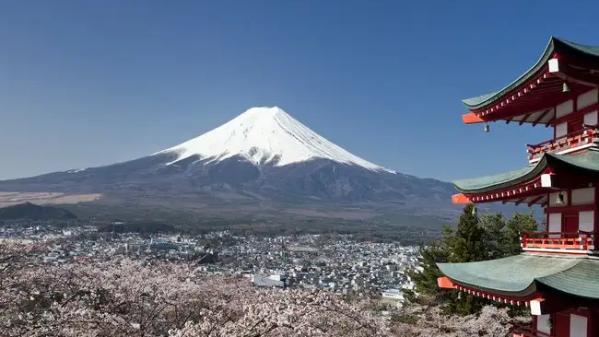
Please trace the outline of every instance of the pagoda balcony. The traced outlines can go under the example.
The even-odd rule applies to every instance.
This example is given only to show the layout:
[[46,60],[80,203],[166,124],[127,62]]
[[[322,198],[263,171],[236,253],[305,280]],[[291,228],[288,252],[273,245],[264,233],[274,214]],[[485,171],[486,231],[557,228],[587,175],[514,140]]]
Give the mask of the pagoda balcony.
[[564,154],[581,150],[591,147],[599,145],[599,128],[596,126],[591,126],[585,125],[583,129],[571,132],[563,136],[534,145],[528,144],[527,147],[528,159],[531,163],[540,160],[544,153],[549,153]]
[[595,240],[596,236],[595,232],[577,231],[579,232],[530,232],[524,233],[521,237],[521,246],[524,251],[533,252],[546,252],[555,253],[578,254],[592,254],[595,250]]
[[514,324],[510,330],[511,336],[514,337],[556,337],[553,335],[547,334],[543,332],[539,331],[530,325],[524,324]]

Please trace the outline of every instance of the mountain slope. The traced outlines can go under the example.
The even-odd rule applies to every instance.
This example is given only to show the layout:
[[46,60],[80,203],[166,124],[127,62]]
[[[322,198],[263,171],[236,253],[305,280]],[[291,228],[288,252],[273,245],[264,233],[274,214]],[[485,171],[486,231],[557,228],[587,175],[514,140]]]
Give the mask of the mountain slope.
[[385,212],[450,217],[456,214],[456,208],[450,204],[450,196],[454,191],[451,184],[431,179],[422,179],[389,170],[354,155],[320,136],[279,108],[252,108],[225,124],[196,138],[146,157],[107,166],[47,174],[35,177],[0,182],[0,191],[24,192],[100,193],[104,196],[95,203],[134,207],[145,205],[189,210],[201,214],[256,214],[294,210],[303,214],[314,212],[339,215],[358,212],[375,215]]

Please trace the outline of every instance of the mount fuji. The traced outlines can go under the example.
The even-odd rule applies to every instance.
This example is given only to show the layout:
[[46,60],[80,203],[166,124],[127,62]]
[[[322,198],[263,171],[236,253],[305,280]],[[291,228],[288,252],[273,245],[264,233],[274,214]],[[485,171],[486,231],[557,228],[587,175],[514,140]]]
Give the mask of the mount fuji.
[[457,211],[450,203],[450,196],[454,191],[451,184],[432,179],[423,179],[393,171],[361,158],[322,137],[278,107],[256,107],[248,110],[223,125],[188,141],[142,158],[106,166],[57,172],[29,178],[0,181],[0,197],[3,192],[60,195],[59,200],[75,200],[65,196],[92,195],[99,196],[77,206],[83,209],[92,204],[110,214],[109,208],[167,210],[198,216],[224,217],[255,216],[266,214],[294,214],[294,216],[348,218],[366,218],[389,212],[413,216],[432,215],[446,218],[453,217]]
[[279,107],[256,107],[248,110],[232,120],[217,128],[200,136],[173,147],[157,153],[177,153],[177,158],[173,163],[195,156],[201,159],[208,159],[205,163],[219,162],[237,156],[246,160],[258,166],[264,165],[283,166],[319,159],[325,159],[344,164],[358,166],[370,170],[392,172],[356,156],[352,154],[322,137],[292,117]]

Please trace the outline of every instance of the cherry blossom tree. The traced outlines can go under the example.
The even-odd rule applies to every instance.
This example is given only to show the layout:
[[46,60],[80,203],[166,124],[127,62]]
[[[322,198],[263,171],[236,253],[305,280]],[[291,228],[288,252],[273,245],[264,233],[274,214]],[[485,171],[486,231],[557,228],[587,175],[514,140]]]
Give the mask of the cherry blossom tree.
[[460,337],[464,336],[505,336],[509,326],[506,311],[490,307],[483,309],[482,314],[463,317],[444,317],[439,308],[408,307],[394,314],[413,315],[413,321],[408,323],[390,319],[390,315],[381,315],[370,300],[348,302],[336,294],[322,290],[272,289],[254,288],[246,278],[205,275],[193,264],[158,261],[133,260],[123,257],[106,260],[98,258],[81,258],[59,264],[44,264],[40,257],[46,248],[39,246],[0,243],[0,336],[16,336],[39,337],[45,336],[84,337],[108,336],[113,337],[219,337],[230,336],[253,337],[272,337],[295,336],[303,337],[432,336]]

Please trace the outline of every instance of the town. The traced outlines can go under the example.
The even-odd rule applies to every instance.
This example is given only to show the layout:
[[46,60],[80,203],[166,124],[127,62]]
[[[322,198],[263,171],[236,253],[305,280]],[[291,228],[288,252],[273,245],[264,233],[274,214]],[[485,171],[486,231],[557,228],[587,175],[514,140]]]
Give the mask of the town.
[[418,247],[401,245],[397,243],[384,243],[357,241],[350,235],[322,234],[287,236],[277,236],[235,235],[228,231],[211,232],[197,235],[180,234],[100,232],[95,225],[80,226],[63,225],[59,227],[42,223],[25,225],[21,223],[17,225],[6,224],[0,228],[0,240],[34,245],[50,245],[49,249],[39,256],[35,262],[45,264],[59,264],[96,259],[104,260],[125,257],[144,261],[161,260],[192,264],[204,273],[222,276],[238,276],[250,278],[255,286],[284,288],[325,289],[341,295],[363,297],[379,297],[400,303],[404,300],[402,290],[413,287],[405,271],[417,265]]

